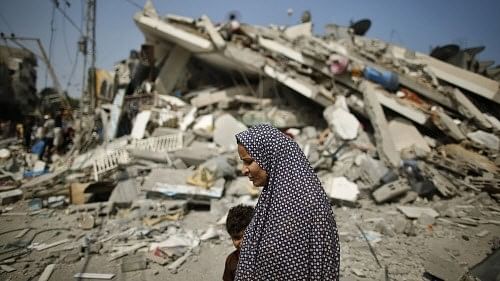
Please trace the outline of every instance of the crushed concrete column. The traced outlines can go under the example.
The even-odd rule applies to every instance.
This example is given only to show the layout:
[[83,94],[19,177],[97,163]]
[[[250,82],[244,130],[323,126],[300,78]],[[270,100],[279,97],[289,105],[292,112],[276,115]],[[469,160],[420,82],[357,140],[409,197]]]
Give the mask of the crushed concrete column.
[[376,95],[377,85],[367,81],[363,81],[360,85],[360,91],[363,93],[365,105],[365,110],[368,115],[375,132],[376,145],[380,158],[384,160],[389,165],[393,167],[399,167],[400,159],[399,153],[397,151],[389,130],[387,121],[381,105],[378,100]]
[[466,137],[462,131],[449,115],[446,114],[443,109],[439,107],[435,107],[432,113],[432,121],[439,129],[452,138],[458,141],[463,141]]
[[170,52],[167,59],[162,67],[158,76],[155,82],[156,88],[158,93],[167,95],[171,93],[175,86],[178,80],[184,72],[186,66],[189,60],[191,53],[185,49],[179,46],[175,46]]
[[458,102],[458,108],[461,113],[466,117],[474,119],[480,127],[487,129],[491,129],[492,127],[491,123],[487,120],[484,114],[457,88],[454,88],[452,97],[457,104]]
[[226,46],[226,42],[225,41],[214,26],[208,16],[204,15],[201,18],[202,23],[210,37],[212,41],[216,46],[218,49],[222,49]]

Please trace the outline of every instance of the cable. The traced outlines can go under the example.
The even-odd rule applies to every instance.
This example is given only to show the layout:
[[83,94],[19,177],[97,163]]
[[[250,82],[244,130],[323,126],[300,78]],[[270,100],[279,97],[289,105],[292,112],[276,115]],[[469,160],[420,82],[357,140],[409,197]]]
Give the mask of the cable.
[[[52,54],[52,50],[54,37],[55,28],[54,25],[55,11],[56,7],[56,3],[55,2],[52,11],[51,19],[50,24],[50,32],[49,51],[48,57],[49,63],[51,60]],[[47,87],[48,71],[46,71],[45,74],[45,87]]]
[[77,64],[78,64],[79,51],[80,50],[76,49],[75,60],[73,64],[71,72],[69,77],[68,78],[68,79],[65,91],[68,92],[68,90],[71,84],[71,82],[75,72]]
[[143,9],[143,7],[142,7],[138,4],[134,2],[131,0],[124,0],[127,2],[136,7],[140,9]]
[[[62,26],[63,35],[63,39],[65,47],[66,52],[68,57],[68,59],[71,63],[75,63],[75,60],[73,59],[71,59],[71,55],[70,54],[67,40],[65,24],[65,23],[64,19],[61,24]],[[75,58],[76,60],[76,55]]]
[[[81,28],[67,15],[65,11],[60,8],[57,2],[57,0],[56,1],[52,0],[49,0],[54,3],[54,8],[61,12],[61,13],[71,24],[80,34],[81,35],[83,35],[84,34]],[[83,8],[83,5],[82,6]]]
[[0,17],[2,20],[6,25],[10,32],[10,33],[14,33],[12,28],[6,19],[3,15],[4,14],[0,13]]

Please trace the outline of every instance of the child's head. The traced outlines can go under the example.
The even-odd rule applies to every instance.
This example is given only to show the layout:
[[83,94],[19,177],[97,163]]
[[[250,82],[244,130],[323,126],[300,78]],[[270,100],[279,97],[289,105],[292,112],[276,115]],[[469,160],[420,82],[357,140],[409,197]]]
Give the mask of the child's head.
[[228,213],[226,221],[226,228],[233,242],[233,245],[238,249],[240,248],[243,237],[244,232],[247,226],[249,225],[253,215],[254,209],[252,206],[238,205],[231,208]]

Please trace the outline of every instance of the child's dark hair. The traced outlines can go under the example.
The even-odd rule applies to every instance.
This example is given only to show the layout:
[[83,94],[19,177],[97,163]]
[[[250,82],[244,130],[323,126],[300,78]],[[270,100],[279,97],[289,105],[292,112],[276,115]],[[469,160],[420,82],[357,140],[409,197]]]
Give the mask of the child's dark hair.
[[226,221],[226,228],[230,236],[233,236],[246,229],[247,226],[249,225],[254,213],[254,207],[240,204],[231,208],[228,213]]

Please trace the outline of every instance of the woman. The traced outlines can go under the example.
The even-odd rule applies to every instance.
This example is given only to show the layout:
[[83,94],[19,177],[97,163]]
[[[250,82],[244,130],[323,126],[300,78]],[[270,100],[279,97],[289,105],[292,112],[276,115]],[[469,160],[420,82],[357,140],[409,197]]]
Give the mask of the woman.
[[272,126],[263,124],[255,126],[236,135],[239,155],[243,162],[242,172],[257,186],[264,186],[256,207],[254,217],[245,232],[235,280],[338,280],[339,276],[340,250],[335,219],[328,199],[317,176],[299,146],[291,139]]

